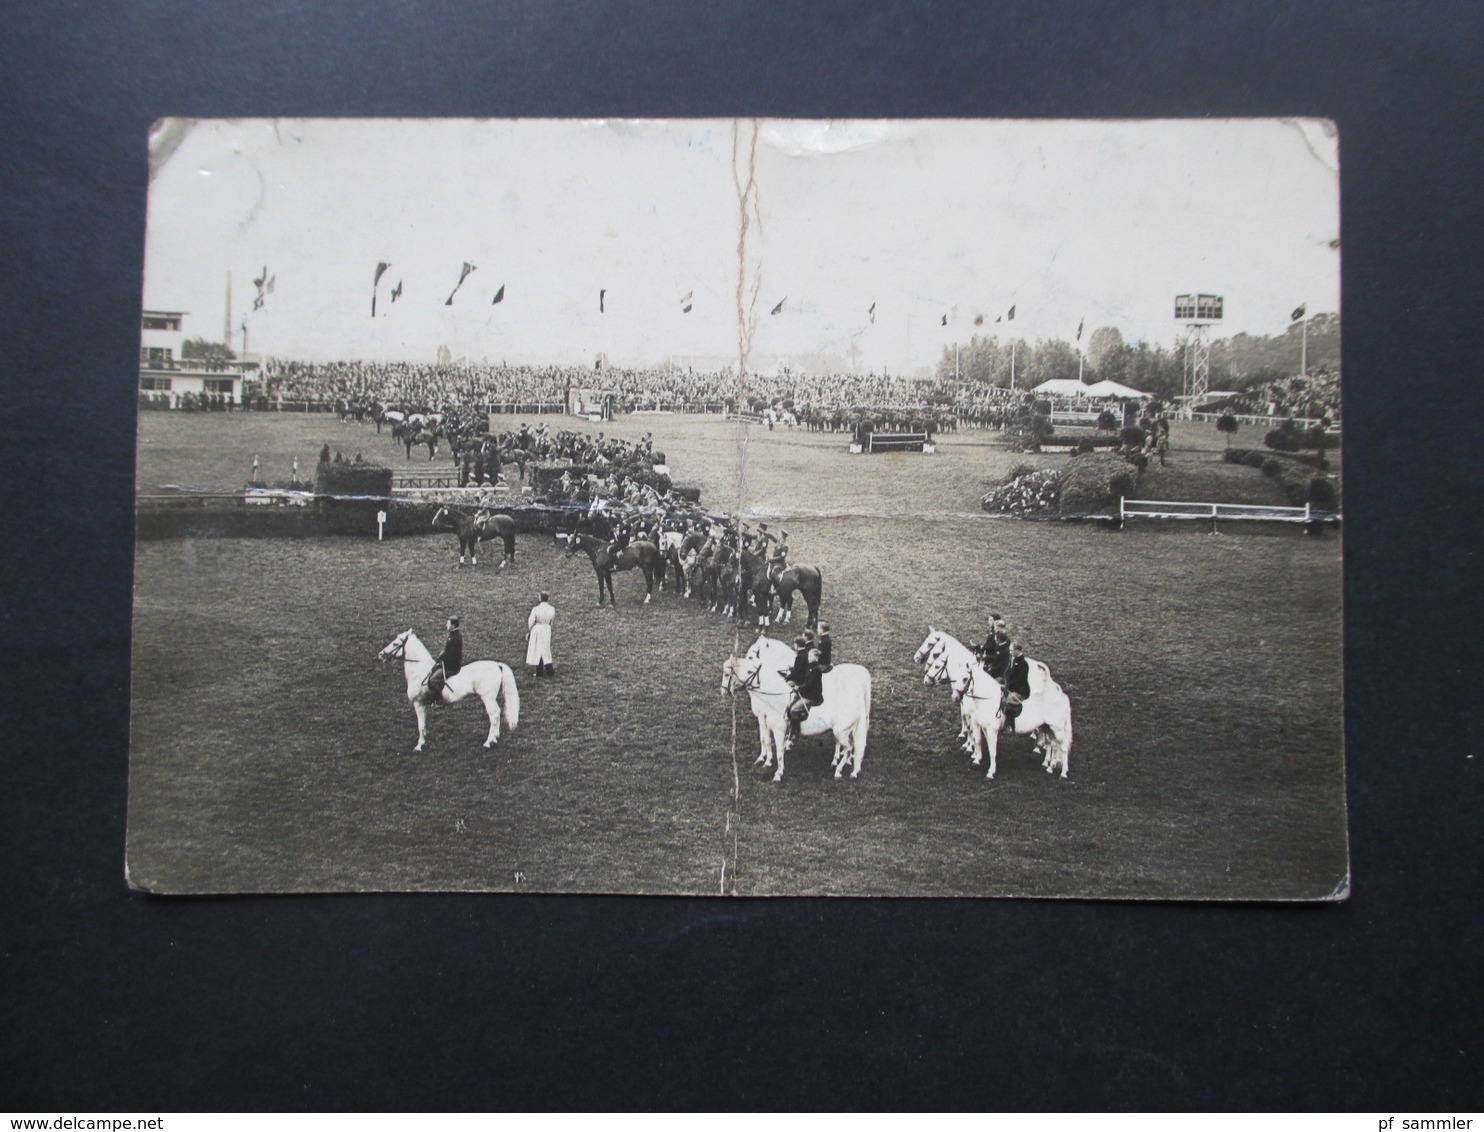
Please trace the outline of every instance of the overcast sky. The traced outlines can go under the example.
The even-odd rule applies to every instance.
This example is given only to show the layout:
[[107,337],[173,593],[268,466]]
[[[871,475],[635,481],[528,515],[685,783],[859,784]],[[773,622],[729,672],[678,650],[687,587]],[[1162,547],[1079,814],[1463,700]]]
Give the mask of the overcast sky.
[[[226,276],[232,274],[234,328],[247,319],[250,349],[285,357],[432,360],[440,344],[477,361],[589,363],[601,351],[617,364],[659,363],[670,356],[737,355],[739,180],[746,183],[752,124],[727,121],[258,121],[171,123],[157,133],[148,218],[145,307],[188,311],[187,334],[221,340]],[[1213,334],[1279,334],[1301,302],[1312,312],[1339,310],[1338,138],[1317,119],[1135,122],[762,122],[752,171],[760,222],[747,230],[746,281],[757,283],[755,354],[764,358],[858,349],[863,368],[901,372],[935,363],[944,344],[980,332],[1073,340],[1078,324],[1117,327],[1127,340],[1174,341],[1173,296],[1196,291],[1224,294],[1226,320]],[[252,280],[266,265],[276,287],[254,313]],[[376,262],[392,264],[380,283],[376,319],[370,314]],[[448,307],[464,261],[477,266]],[[1015,323],[993,324],[1015,306]]]

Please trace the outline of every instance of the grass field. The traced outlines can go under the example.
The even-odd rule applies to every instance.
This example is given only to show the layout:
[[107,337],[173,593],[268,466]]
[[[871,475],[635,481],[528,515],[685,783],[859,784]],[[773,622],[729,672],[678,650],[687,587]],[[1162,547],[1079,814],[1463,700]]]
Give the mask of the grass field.
[[[162,541],[141,543],[137,559],[129,858],[134,882],[164,891],[383,889],[1092,896],[1282,899],[1324,897],[1346,875],[1341,721],[1339,539],[1253,529],[1227,533],[1003,521],[976,514],[979,495],[1020,459],[977,431],[945,437],[937,455],[848,456],[842,438],[752,429],[746,443],[745,489],[750,508],[787,526],[794,559],[821,567],[838,660],[867,664],[876,680],[872,730],[860,780],[833,781],[825,739],[802,742],[781,785],[753,764],[757,729],[746,703],[719,697],[721,661],[753,635],[666,593],[644,608],[635,576],[618,575],[619,610],[596,609],[592,570],[540,538],[522,538],[513,571],[457,569],[452,538]],[[931,624],[974,638],[998,609],[1069,691],[1076,730],[1068,781],[1046,776],[1023,738],[1004,740],[995,781],[956,750],[956,711],[943,691],[924,688],[910,656]],[[294,454],[307,467],[322,445],[401,463],[403,454],[369,428],[316,418],[144,415],[139,483],[238,488],[259,452],[266,479],[286,478]],[[480,748],[486,725],[477,703],[435,710],[428,753],[410,754],[416,731],[400,675],[376,664],[375,651],[410,625],[436,649],[444,616],[464,617],[467,656],[517,664],[523,697],[521,726],[492,753]],[[715,418],[639,417],[604,425],[611,436],[653,432],[682,482],[700,483],[710,506],[724,508],[739,495],[736,432]],[[523,676],[524,616],[542,587],[557,605],[555,681]],[[1211,463],[1223,444],[1211,426],[1176,426],[1173,462]]]

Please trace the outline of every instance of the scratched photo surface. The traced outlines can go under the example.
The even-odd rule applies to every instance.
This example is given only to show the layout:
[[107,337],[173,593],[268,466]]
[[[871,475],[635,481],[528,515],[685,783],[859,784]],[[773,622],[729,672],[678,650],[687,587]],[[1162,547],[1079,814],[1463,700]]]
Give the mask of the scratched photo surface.
[[995,896],[1324,901],[1348,895],[1342,720],[1339,137],[1327,121],[379,121],[162,119],[149,134],[151,171],[141,325],[128,882],[157,893],[463,890],[731,895]]

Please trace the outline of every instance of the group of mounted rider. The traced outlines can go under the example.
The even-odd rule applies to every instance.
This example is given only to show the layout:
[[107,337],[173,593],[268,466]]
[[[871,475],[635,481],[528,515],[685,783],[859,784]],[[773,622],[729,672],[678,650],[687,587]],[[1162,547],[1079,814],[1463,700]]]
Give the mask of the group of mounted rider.
[[765,521],[752,526],[738,517],[713,514],[694,502],[663,495],[648,503],[628,503],[599,497],[584,510],[570,512],[575,522],[557,537],[566,538],[568,553],[586,552],[598,577],[599,603],[613,599],[611,573],[636,568],[646,577],[646,603],[652,600],[655,589],[669,586],[677,596],[701,599],[710,611],[741,619],[756,618],[759,625],[792,620],[794,597],[803,598],[810,626],[817,622],[822,583],[819,568],[789,562],[788,531],[773,532]]

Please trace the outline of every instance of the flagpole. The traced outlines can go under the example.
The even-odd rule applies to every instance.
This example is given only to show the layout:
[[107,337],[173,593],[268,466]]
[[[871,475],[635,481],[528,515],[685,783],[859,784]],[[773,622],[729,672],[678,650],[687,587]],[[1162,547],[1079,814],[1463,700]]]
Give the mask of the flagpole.
[[1012,338],[1012,362],[1010,380],[1010,390],[1015,391],[1015,380],[1016,348],[1017,344],[1016,340]]
[[1306,376],[1307,342],[1307,324],[1309,319],[1306,313],[1302,323],[1301,356],[1301,377]]

